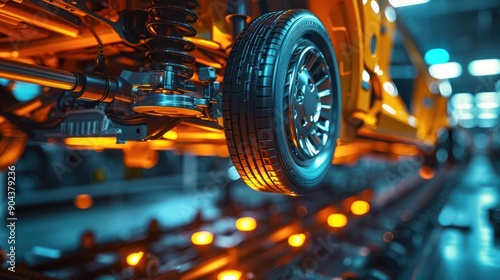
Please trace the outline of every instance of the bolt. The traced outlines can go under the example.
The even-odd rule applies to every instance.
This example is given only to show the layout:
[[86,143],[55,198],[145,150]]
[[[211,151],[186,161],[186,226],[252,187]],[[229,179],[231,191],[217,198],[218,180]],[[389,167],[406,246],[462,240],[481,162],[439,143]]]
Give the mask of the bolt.
[[316,88],[315,84],[311,82],[310,84],[309,82],[309,87],[311,92],[313,92]]
[[303,117],[301,122],[304,127],[307,126],[308,122],[307,117],[303,116],[305,117]]

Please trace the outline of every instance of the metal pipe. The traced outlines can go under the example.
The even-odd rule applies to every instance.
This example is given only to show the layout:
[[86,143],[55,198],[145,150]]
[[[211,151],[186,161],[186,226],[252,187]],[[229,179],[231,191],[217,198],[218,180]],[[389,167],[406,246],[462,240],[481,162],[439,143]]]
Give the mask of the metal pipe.
[[36,84],[44,86],[66,90],[74,90],[77,84],[77,76],[72,72],[41,66],[29,64],[11,60],[0,58],[0,78],[4,78],[10,80],[19,81]]
[[73,37],[77,37],[79,32],[79,28],[48,13],[31,5],[23,5],[15,3],[7,3],[2,7],[0,9],[0,13],[9,16],[13,18],[19,19],[28,24],[48,30]]
[[[15,51],[17,51],[20,57],[30,57],[45,54],[49,50],[54,53],[79,50],[90,47],[96,47],[97,43],[95,38],[90,31],[83,31],[78,37],[70,39],[65,36],[59,35],[52,36],[42,39],[24,42],[18,45]],[[103,45],[118,43],[123,41],[115,31],[109,26],[101,24],[96,27],[99,37]]]
[[234,0],[232,1],[228,1],[227,6],[227,12],[226,21],[231,22],[232,27],[232,31],[233,43],[237,40],[236,39],[241,32],[251,20],[252,12],[252,0]]
[[123,83],[115,78],[97,74],[80,72],[77,73],[41,66],[0,58],[0,78],[4,78],[9,80],[25,82],[65,90],[72,91],[77,98],[94,101],[110,102],[114,99],[129,103],[133,103],[133,98],[121,92],[124,88]]

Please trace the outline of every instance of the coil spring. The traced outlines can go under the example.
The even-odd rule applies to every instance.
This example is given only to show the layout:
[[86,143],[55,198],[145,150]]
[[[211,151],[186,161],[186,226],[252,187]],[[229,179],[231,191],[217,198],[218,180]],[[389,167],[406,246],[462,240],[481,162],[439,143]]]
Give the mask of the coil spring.
[[196,61],[194,57],[186,52],[192,52],[196,48],[194,44],[182,37],[192,37],[197,34],[196,30],[188,24],[197,22],[198,16],[193,10],[198,9],[199,5],[198,0],[153,0],[150,7],[148,9],[149,19],[146,24],[146,27],[152,36],[145,41],[150,50],[146,52],[146,58],[151,62],[145,66],[147,70],[165,70],[171,68],[176,75],[186,80],[192,77],[194,73],[192,66]]

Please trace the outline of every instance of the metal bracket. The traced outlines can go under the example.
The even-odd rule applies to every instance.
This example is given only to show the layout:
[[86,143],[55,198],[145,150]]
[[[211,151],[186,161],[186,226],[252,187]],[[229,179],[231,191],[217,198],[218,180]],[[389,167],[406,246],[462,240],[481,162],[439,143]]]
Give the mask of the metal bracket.
[[35,139],[44,141],[48,138],[60,138],[62,139],[70,137],[116,137],[118,143],[123,143],[128,140],[140,141],[146,139],[148,128],[146,124],[128,125],[121,124],[114,122],[107,117],[103,111],[95,109],[87,109],[68,112],[58,127],[50,130],[34,130]]

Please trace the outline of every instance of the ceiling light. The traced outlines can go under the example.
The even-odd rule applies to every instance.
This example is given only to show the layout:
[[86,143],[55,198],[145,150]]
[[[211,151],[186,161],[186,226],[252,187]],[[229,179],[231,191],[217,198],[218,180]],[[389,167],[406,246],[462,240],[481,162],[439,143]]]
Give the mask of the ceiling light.
[[444,80],[439,83],[439,89],[442,96],[446,98],[450,97],[452,93],[452,87],[449,81],[448,80]]
[[394,7],[397,8],[407,6],[422,4],[429,2],[429,0],[389,0],[390,4]]
[[450,55],[448,51],[444,49],[440,48],[437,48],[427,51],[424,57],[425,62],[429,65],[444,63],[448,62],[450,59]]
[[431,76],[437,79],[448,79],[455,78],[459,77],[462,73],[462,68],[460,64],[456,62],[450,62],[446,63],[436,64],[430,66],[429,68],[429,72]]
[[476,107],[480,109],[495,109],[500,107],[500,96],[495,92],[480,92],[475,95]]
[[469,64],[468,69],[470,74],[474,76],[496,75],[500,73],[500,59],[487,59],[483,60],[479,60],[473,61]]

